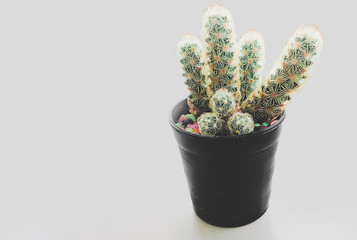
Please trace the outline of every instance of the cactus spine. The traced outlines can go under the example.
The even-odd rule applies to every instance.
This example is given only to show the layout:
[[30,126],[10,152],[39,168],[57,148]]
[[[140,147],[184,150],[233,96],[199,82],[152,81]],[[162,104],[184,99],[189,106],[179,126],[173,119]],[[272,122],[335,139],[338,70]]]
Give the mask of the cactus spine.
[[190,108],[190,111],[195,114],[200,114],[203,112],[209,111],[209,101],[208,92],[209,90],[206,83],[205,76],[202,69],[203,67],[203,63],[201,60],[201,53],[202,47],[200,41],[195,37],[186,33],[178,42],[176,52],[179,59],[182,65],[184,71],[183,75],[186,79],[185,83],[190,91],[190,94],[187,98],[187,102]]
[[239,55],[239,61],[238,65],[240,80],[240,90],[241,96],[240,103],[243,108],[246,105],[248,100],[253,96],[255,90],[261,86],[262,68],[264,64],[265,57],[264,40],[258,32],[254,31],[250,31],[242,36],[242,37],[238,43]]
[[234,95],[234,97],[239,101],[239,82],[237,76],[237,65],[236,38],[234,28],[233,20],[231,15],[227,9],[221,5],[217,4],[212,4],[204,14],[202,24],[202,29],[203,45],[206,71],[208,72],[207,77],[210,82],[210,88],[212,89],[213,95],[218,89],[225,88]]
[[254,117],[254,120],[260,122],[270,118],[270,119],[279,117],[290,101],[293,93],[300,89],[308,76],[309,71],[316,61],[317,57],[321,50],[323,42],[320,33],[315,26],[309,26],[303,25],[295,32],[286,45],[281,56],[275,65],[270,75],[265,80],[260,91],[255,94],[252,100],[248,101],[247,107],[242,110],[249,113]]

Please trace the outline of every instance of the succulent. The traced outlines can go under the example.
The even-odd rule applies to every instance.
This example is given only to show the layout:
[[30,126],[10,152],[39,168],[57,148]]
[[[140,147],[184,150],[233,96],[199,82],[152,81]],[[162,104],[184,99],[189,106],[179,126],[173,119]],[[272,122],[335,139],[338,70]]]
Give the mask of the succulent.
[[182,65],[184,71],[183,75],[186,79],[185,83],[190,91],[190,95],[187,97],[187,101],[192,113],[199,114],[206,111],[209,111],[209,103],[208,90],[207,85],[205,80],[205,76],[202,71],[203,66],[203,62],[201,60],[201,48],[202,50],[201,42],[195,37],[186,33],[179,41],[177,47],[177,55]]
[[247,113],[236,112],[229,118],[228,123],[228,127],[230,131],[231,135],[241,135],[250,133],[254,131],[254,127],[255,127],[254,121],[251,115]]
[[210,105],[212,109],[212,112],[222,119],[226,119],[230,116],[235,112],[236,104],[233,94],[231,93],[226,89],[219,89],[212,97],[210,100]]
[[241,106],[245,106],[247,102],[253,95],[255,90],[259,88],[261,84],[262,71],[262,67],[264,64],[265,57],[264,40],[258,32],[254,31],[251,31],[245,34],[244,34],[238,43],[239,55],[239,66],[238,64],[240,83],[240,91],[241,95],[240,104]]
[[262,69],[264,62],[265,51],[263,38],[257,31],[251,31],[243,35],[237,44],[232,16],[226,8],[219,4],[212,4],[204,14],[202,22],[202,43],[194,36],[187,34],[182,37],[177,46],[177,54],[184,70],[185,83],[190,91],[187,101],[191,113],[198,117],[198,123],[201,134],[210,136],[247,134],[254,131],[254,120],[258,125],[255,130],[267,127],[268,122],[276,123],[294,94],[304,84],[310,70],[322,48],[322,36],[316,27],[303,25],[295,32],[286,45],[281,56],[275,64],[273,69],[267,77],[262,77]]
[[215,114],[213,113],[208,112],[201,115],[198,119],[199,131],[200,129],[201,134],[211,136],[216,136],[217,134],[221,133],[223,128],[221,119]]
[[255,120],[260,122],[270,118],[275,118],[279,117],[290,101],[293,93],[300,89],[304,83],[312,66],[315,62],[322,47],[322,41],[321,34],[315,26],[309,26],[303,25],[295,32],[286,45],[280,57],[269,76],[264,81],[262,87],[254,96],[243,110],[251,114]]
[[213,4],[203,15],[202,27],[202,31],[204,55],[203,55],[208,78],[210,82],[210,87],[214,93],[223,87],[233,94],[237,100],[239,97],[239,88],[237,72],[237,57],[236,38],[234,28],[233,20],[231,15],[227,9],[221,5],[217,4]]

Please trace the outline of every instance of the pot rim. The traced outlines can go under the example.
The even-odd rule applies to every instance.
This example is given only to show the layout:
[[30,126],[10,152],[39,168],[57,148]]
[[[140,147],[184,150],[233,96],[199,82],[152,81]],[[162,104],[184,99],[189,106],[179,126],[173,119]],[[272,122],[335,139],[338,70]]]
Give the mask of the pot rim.
[[263,135],[268,133],[276,129],[284,120],[286,115],[286,111],[284,110],[282,114],[278,120],[275,124],[264,129],[247,134],[234,136],[230,135],[226,136],[209,136],[200,134],[196,134],[186,131],[185,131],[178,127],[174,121],[173,122],[172,116],[173,110],[182,102],[187,100],[185,99],[182,100],[178,102],[171,108],[169,116],[169,122],[172,128],[176,131],[189,136],[197,138],[210,139],[240,139],[254,136],[260,134],[258,135]]

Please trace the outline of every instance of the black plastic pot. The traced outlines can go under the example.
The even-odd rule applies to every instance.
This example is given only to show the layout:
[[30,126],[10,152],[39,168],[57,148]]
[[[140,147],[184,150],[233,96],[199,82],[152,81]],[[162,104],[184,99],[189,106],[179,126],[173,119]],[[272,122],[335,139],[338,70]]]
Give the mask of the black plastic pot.
[[274,167],[274,157],[277,149],[279,136],[282,128],[282,123],[285,117],[285,112],[281,117],[277,123],[262,130],[256,131],[250,134],[238,136],[226,136],[212,137],[200,135],[196,135],[182,130],[175,125],[181,114],[187,114],[189,109],[185,99],[176,105],[172,110],[169,120],[179,147],[194,209],[197,215],[204,221],[213,225],[224,227],[235,227],[248,224],[260,218],[267,211],[271,189],[271,183]]

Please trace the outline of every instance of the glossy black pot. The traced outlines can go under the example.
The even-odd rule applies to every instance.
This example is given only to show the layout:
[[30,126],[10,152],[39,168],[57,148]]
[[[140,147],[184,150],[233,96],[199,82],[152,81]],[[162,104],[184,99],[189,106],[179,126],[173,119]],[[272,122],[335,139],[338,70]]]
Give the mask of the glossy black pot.
[[285,115],[285,112],[277,123],[262,130],[256,131],[250,134],[239,136],[226,136],[212,137],[200,135],[196,135],[182,130],[175,125],[179,117],[183,114],[187,114],[189,109],[184,99],[174,107],[171,112],[169,121],[172,128],[179,147],[194,209],[197,215],[204,221],[213,225],[224,227],[235,227],[248,224],[260,218],[267,211],[271,189],[271,183],[274,167],[274,159],[278,144],[278,141]]

